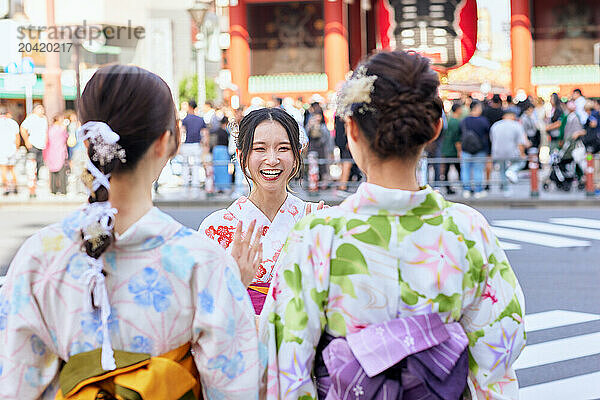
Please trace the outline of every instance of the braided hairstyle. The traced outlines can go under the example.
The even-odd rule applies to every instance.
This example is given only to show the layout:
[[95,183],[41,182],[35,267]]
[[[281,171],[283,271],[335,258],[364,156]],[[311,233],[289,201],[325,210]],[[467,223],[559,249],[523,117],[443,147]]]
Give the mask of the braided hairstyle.
[[362,64],[367,76],[377,75],[371,94],[371,100],[367,107],[353,105],[352,119],[357,123],[370,145],[372,150],[379,158],[398,157],[405,158],[418,156],[420,148],[433,139],[436,135],[435,126],[442,116],[442,102],[438,95],[439,78],[436,72],[432,70],[428,59],[414,52],[390,51],[376,53],[365,60]]
[[[96,146],[93,141],[88,141],[88,156],[96,168],[105,175],[129,171],[133,170],[152,144],[156,140],[166,131],[171,132],[176,144],[174,155],[179,144],[179,132],[176,120],[176,111],[169,86],[158,76],[137,66],[111,65],[99,69],[88,82],[79,101],[79,118],[82,124],[91,121],[103,121],[120,136],[118,143],[124,151],[124,163],[116,154],[112,161],[102,164],[95,160]],[[114,240],[113,232],[83,241],[83,248],[89,256],[98,259]],[[108,201],[109,191],[103,185],[96,190],[88,197],[89,204]],[[84,173],[84,180],[89,187],[93,178],[89,170]]]
[[303,163],[301,155],[302,147],[300,141],[300,133],[297,121],[289,114],[284,110],[280,108],[262,108],[250,112],[240,121],[239,132],[236,141],[236,147],[240,152],[240,165],[247,180],[252,179],[247,173],[247,168],[248,158],[253,145],[255,129],[263,122],[270,121],[280,124],[286,131],[295,162],[294,168],[288,180],[288,182],[299,174],[303,167]]

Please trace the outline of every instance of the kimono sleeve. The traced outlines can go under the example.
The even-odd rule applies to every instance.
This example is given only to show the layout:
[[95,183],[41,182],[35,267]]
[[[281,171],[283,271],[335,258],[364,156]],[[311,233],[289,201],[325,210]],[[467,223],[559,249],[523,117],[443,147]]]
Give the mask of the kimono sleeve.
[[18,252],[9,268],[5,283],[0,289],[0,399],[30,399],[44,397],[51,391],[56,389],[52,384],[55,380],[59,367],[59,357],[55,354],[54,337],[47,327],[32,289],[33,274],[45,268],[43,258],[36,256],[41,253],[40,238],[36,235],[25,242]]
[[248,294],[239,277],[239,272],[236,262],[219,247],[211,245],[211,250],[195,268],[192,283],[195,307],[193,323],[193,333],[192,348],[204,391],[209,399],[234,399],[253,400],[258,398],[259,373],[258,342],[253,310]]
[[329,250],[332,240],[333,228],[321,225],[312,229],[308,228],[315,217],[311,215],[302,219],[289,236],[276,265],[276,274],[272,281],[265,306],[261,314],[259,326],[260,338],[267,349],[267,370],[262,382],[262,390],[266,390],[266,399],[317,399],[316,388],[311,377],[312,368],[314,363],[316,348],[326,323],[325,309],[327,302],[329,279]]
[[472,247],[469,252],[471,266],[470,275],[473,286],[465,295],[461,323],[469,339],[469,386],[478,399],[518,399],[518,385],[513,365],[525,345],[524,314],[524,298],[522,290],[504,252],[485,219],[477,213],[481,236],[475,240],[483,244],[482,248],[478,246]]

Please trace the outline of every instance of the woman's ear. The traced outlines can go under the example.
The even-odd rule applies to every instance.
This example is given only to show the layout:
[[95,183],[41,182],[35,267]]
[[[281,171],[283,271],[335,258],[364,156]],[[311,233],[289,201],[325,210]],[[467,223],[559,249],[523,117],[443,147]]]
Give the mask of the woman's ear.
[[428,143],[430,143],[436,140],[439,136],[442,130],[443,126],[443,121],[441,117],[434,125],[434,137],[427,142]]
[[171,132],[167,130],[155,141],[154,146],[154,153],[157,158],[162,158],[173,153],[171,143],[172,136]]

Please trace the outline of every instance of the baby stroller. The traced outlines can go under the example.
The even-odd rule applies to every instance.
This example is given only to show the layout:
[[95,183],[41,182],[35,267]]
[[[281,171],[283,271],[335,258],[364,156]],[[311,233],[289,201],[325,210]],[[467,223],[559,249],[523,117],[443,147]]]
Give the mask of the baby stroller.
[[[548,176],[544,181],[543,186],[543,190],[549,190],[551,183],[554,183],[557,189],[567,192],[571,190],[573,181],[577,179],[577,175],[576,171],[577,167],[577,163],[582,161],[579,141],[567,140],[560,149],[554,148],[550,155],[550,172]],[[583,149],[583,159],[585,159],[585,149]]]

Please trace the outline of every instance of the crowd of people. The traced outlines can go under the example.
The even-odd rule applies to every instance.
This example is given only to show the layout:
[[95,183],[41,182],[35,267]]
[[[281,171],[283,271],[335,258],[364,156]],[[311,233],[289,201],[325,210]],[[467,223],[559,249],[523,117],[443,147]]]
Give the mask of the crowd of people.
[[[583,158],[586,153],[597,155],[600,151],[600,100],[586,100],[579,89],[575,89],[569,99],[561,100],[555,92],[548,105],[542,99],[529,97],[525,100],[515,103],[510,95],[503,99],[497,93],[485,102],[468,97],[463,100],[454,101],[447,113],[447,121],[441,137],[425,149],[435,172],[433,185],[445,188],[447,194],[454,194],[453,183],[448,180],[450,168],[454,167],[460,180],[463,197],[483,198],[490,189],[491,183],[498,183],[499,188],[507,195],[512,195],[510,183],[518,183],[519,171],[527,168],[527,155],[533,153],[538,155],[544,146],[549,153],[560,153],[562,159],[573,162],[579,189],[585,188]],[[598,194],[600,194],[600,183],[597,164],[595,179]],[[494,168],[499,172],[500,180],[492,181],[491,175]],[[579,160],[572,152],[580,145]]]
[[[525,345],[523,292],[506,256],[484,216],[468,206],[447,201],[442,194],[418,182],[415,174],[423,149],[438,138],[443,128],[443,106],[438,94],[439,78],[426,57],[401,51],[382,51],[366,59],[339,90],[336,114],[344,121],[348,151],[367,179],[337,207],[308,203],[290,194],[288,185],[302,169],[302,151],[310,147],[309,135],[292,115],[278,107],[250,109],[229,132],[235,139],[235,153],[245,178],[252,182],[250,193],[208,217],[197,231],[184,227],[152,204],[152,186],[182,143],[176,109],[168,85],[158,76],[137,66],[113,65],[98,69],[85,87],[80,101],[80,140],[86,142],[85,184],[89,192],[88,203],[60,222],[42,229],[25,242],[11,263],[4,285],[0,289],[0,398],[278,399],[443,398],[518,399],[518,384],[513,365]],[[206,127],[208,121],[183,118],[182,125]],[[316,130],[321,118],[315,118],[309,128]]]
[[36,104],[32,111],[22,122],[20,127],[6,107],[0,105],[0,165],[3,196],[18,194],[18,171],[26,177],[28,194],[31,199],[36,197],[41,168],[46,165],[49,176],[49,191],[56,195],[66,195],[68,187],[68,175],[72,176],[72,190],[83,193],[84,189],[79,182],[80,175],[84,168],[85,158],[85,151],[81,142],[77,140],[76,132],[79,126],[75,112],[71,111],[53,116],[49,122],[42,104]]

